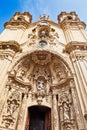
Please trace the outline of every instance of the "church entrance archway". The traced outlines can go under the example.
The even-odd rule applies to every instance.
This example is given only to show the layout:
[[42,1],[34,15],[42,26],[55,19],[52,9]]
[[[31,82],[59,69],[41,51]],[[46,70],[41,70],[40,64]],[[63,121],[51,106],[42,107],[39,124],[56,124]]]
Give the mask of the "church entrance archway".
[[[68,130],[68,126],[71,130],[75,129],[74,114],[74,106],[72,98],[76,96],[71,95],[73,94],[72,86],[74,86],[74,83],[72,75],[71,70],[66,62],[59,56],[50,52],[46,51],[35,51],[35,52],[25,55],[19,60],[14,65],[9,73],[8,78],[7,86],[9,91],[8,90],[8,95],[6,105],[8,111],[6,116],[5,114],[6,118],[10,112],[12,118],[12,122],[14,122],[14,126],[17,124],[21,116],[22,115],[21,121],[21,126],[16,126],[21,129],[23,125],[23,129],[24,130],[51,130],[52,127],[52,130]],[[11,125],[9,121],[9,129]],[[22,114],[17,115],[21,112]],[[10,103],[10,108],[9,105],[9,101]],[[10,120],[10,117],[7,118]],[[16,121],[17,116],[18,120]],[[12,102],[15,101],[14,103]]]

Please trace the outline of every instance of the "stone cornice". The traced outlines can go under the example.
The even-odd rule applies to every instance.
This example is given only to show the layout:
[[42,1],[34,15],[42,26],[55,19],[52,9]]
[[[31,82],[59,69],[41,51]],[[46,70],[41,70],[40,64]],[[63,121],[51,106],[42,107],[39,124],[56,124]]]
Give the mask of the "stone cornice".
[[87,50],[87,42],[81,42],[73,41],[69,43],[65,46],[65,48],[64,52],[70,53],[71,52],[74,50]]
[[25,87],[31,88],[31,84],[28,82],[29,83],[25,82],[22,82],[24,81],[17,78],[13,75],[10,73],[9,72],[8,77],[14,80],[14,82],[16,82],[22,86]]
[[75,27],[81,29],[85,29],[86,28],[86,24],[83,22],[78,22],[80,21],[76,22],[78,21],[72,21],[64,20],[64,21],[60,23],[60,26],[64,29],[66,29],[68,26],[70,28]]
[[[49,20],[44,20],[44,22],[45,22],[50,25],[53,26],[57,27],[58,28],[62,28],[59,26],[61,25],[53,21]],[[32,27],[36,25],[36,27],[39,23],[43,22],[43,20],[37,20],[39,21],[35,21],[34,23],[29,24],[29,27]]]
[[4,50],[9,49],[15,51],[13,52],[17,52],[21,50],[20,47],[19,43],[18,43],[15,41],[11,41],[13,40],[9,41],[2,41],[4,42],[0,41],[0,50]]
[[12,22],[10,21],[11,22],[7,22],[4,24],[4,28],[7,28],[13,26],[18,26],[22,25],[23,27],[27,28],[30,23],[25,21],[21,22],[17,21]]

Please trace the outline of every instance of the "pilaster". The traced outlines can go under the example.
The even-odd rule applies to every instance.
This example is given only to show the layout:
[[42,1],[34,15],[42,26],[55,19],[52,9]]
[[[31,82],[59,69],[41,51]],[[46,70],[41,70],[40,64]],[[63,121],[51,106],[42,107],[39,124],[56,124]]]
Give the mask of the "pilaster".
[[58,108],[57,95],[55,88],[54,87],[53,94],[53,102],[52,100],[53,110],[52,109],[53,113],[52,111],[53,117],[53,130],[59,130],[59,120],[58,116],[59,118],[58,113]]
[[87,128],[86,124],[87,120],[87,99],[86,101],[87,97],[87,89],[86,78],[87,72],[86,68],[86,64],[84,64],[85,62],[84,57],[86,57],[87,53],[87,51],[86,50],[82,50],[82,51],[79,49],[77,49],[73,51],[70,53],[70,56],[72,63],[73,66],[75,71],[75,77],[74,75],[75,79],[76,89],[80,104],[82,113],[82,117],[84,122],[83,125],[84,123],[86,128]]

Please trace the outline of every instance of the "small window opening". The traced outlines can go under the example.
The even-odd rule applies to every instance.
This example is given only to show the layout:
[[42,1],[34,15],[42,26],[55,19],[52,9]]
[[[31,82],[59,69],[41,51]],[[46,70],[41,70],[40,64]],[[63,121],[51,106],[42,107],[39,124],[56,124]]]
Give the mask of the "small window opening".
[[68,20],[72,20],[72,17],[70,16],[68,16]]
[[18,19],[19,20],[21,21],[23,18],[22,16],[19,16]]

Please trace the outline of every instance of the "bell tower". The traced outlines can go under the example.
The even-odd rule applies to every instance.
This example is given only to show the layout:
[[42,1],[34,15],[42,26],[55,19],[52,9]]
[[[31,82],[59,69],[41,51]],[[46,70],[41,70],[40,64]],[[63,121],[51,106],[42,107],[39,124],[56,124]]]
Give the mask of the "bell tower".
[[13,26],[22,26],[26,27],[30,24],[28,23],[31,23],[32,17],[30,13],[26,12],[22,13],[18,12],[16,12],[12,18],[11,18],[9,22],[7,22],[4,24],[5,28],[8,27],[6,28]]
[[59,23],[61,26],[64,32],[66,39],[67,43],[74,42],[72,41],[77,41],[82,42],[80,41],[84,41],[87,39],[84,39],[85,34],[85,30],[86,24],[83,22],[79,20],[81,19],[79,19],[77,14],[74,12],[67,13],[65,12],[61,12],[59,16],[58,17]]

